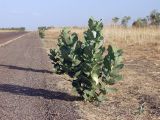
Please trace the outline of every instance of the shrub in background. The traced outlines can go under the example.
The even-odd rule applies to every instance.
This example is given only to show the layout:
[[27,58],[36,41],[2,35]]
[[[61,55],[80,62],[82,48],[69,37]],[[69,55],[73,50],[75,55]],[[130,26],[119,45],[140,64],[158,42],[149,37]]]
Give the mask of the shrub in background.
[[90,18],[88,22],[88,26],[89,26],[88,30],[84,33],[84,39],[82,42],[78,39],[78,35],[76,33],[72,33],[72,34],[65,28],[61,33],[58,40],[58,48],[56,49],[51,49],[50,51],[50,55],[49,55],[53,65],[54,65],[55,72],[59,74],[67,74],[71,77],[73,78],[72,84],[75,89],[80,96],[82,98],[86,101],[92,102],[96,101],[100,102],[104,100],[105,100],[107,92],[108,93],[117,90],[112,88],[109,86],[114,84],[118,81],[122,79],[122,75],[119,75],[119,70],[123,68],[122,57],[122,50],[116,48],[109,45],[107,51],[107,55],[104,55],[105,49],[103,45],[104,41],[104,38],[102,33],[103,25],[101,21],[97,21],[92,18]]
[[38,30],[40,38],[44,38],[45,37],[45,33],[46,27],[38,27]]

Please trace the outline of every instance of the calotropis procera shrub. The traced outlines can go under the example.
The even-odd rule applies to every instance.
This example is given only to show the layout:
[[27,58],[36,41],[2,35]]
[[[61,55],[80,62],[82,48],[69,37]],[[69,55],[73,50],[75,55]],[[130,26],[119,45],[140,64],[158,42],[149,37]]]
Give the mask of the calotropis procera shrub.
[[121,75],[119,75],[119,70],[123,68],[122,59],[122,50],[120,50],[109,45],[107,50],[107,54],[108,55],[104,56],[105,48],[103,45],[104,41],[104,38],[102,33],[103,25],[101,21],[96,21],[92,18],[90,18],[88,23],[89,27],[87,31],[85,32],[84,33],[84,39],[82,42],[78,39],[78,35],[75,33],[72,34],[65,28],[61,33],[58,40],[58,48],[56,49],[50,50],[50,59],[51,59],[55,69],[56,73],[61,74],[65,73],[66,74],[73,78],[72,84],[74,88],[75,88],[77,92],[85,101],[89,101],[91,102],[96,101],[100,102],[104,100],[106,96],[107,93],[117,90],[109,87],[114,84],[118,81],[122,79]]
[[42,27],[43,28],[39,27],[38,30],[40,38],[44,38],[45,36],[45,31],[46,29]]

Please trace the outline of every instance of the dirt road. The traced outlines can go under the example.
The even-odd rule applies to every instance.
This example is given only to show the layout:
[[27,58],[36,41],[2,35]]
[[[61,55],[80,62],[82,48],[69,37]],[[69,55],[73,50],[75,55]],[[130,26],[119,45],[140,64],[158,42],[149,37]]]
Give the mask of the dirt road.
[[75,106],[72,101],[76,98],[64,92],[65,91],[57,89],[56,82],[60,79],[53,74],[51,72],[52,67],[47,55],[45,51],[42,47],[42,44],[39,38],[37,33],[31,33],[26,35],[18,40],[11,43],[6,46],[0,48],[0,120],[74,120],[80,117],[75,110]]

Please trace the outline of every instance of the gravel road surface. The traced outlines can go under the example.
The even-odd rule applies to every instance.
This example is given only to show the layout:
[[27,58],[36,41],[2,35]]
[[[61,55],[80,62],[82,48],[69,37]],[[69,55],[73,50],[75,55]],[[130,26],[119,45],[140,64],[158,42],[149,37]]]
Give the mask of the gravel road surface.
[[1,44],[15,38],[27,33],[28,32],[0,32],[0,44]]
[[57,88],[56,83],[60,79],[55,75],[51,73],[52,66],[44,49],[43,49],[41,40],[36,32],[34,32],[27,34],[18,40],[11,43],[3,47],[0,47],[0,120],[75,120],[79,118],[79,117],[76,111],[76,108],[73,102],[75,98],[71,96],[64,91]]

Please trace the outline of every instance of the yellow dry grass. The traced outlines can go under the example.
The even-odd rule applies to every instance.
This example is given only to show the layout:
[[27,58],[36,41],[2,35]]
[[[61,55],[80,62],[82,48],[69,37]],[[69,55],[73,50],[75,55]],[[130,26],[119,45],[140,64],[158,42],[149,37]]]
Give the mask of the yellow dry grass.
[[110,42],[114,42],[114,44],[119,44],[119,42],[124,42],[122,43],[126,42],[125,43],[124,45],[128,45],[135,44],[143,45],[147,43],[155,43],[159,42],[160,36],[160,29],[154,28],[130,28],[114,27],[108,27],[104,29],[105,36]]
[[[160,40],[160,29],[154,28],[131,28],[113,27],[105,27],[103,33],[104,31],[105,40],[107,44],[109,44],[107,43],[113,44],[117,46],[121,45],[126,46],[134,44],[143,45],[145,45],[149,43],[154,44],[159,44]],[[49,48],[53,48],[56,44],[58,36],[59,35],[62,28],[54,28],[56,29],[51,29],[46,31],[45,33],[46,37],[45,38],[46,46],[44,47]],[[87,29],[83,28],[70,28],[71,32],[75,32],[78,33],[80,41],[82,38],[83,40],[83,32]],[[160,48],[156,48],[159,50]],[[52,42],[54,41],[55,43]]]
[[[82,117],[82,119],[89,120],[156,120],[160,119],[160,29],[154,28],[132,28],[110,27],[105,27],[103,32],[105,37],[105,47],[109,44],[115,45],[120,48],[124,50],[124,62],[125,66],[122,72],[123,76],[124,76],[124,80],[120,82],[113,86],[114,87],[118,88],[118,93],[108,94],[108,100],[98,107],[95,106],[89,103],[84,103],[80,101],[75,101],[75,103],[79,108],[78,112]],[[56,48],[57,39],[61,29],[59,28],[46,31],[46,36],[44,41],[44,45],[47,50],[51,48]],[[62,79],[57,85],[62,89],[67,88],[71,95],[71,89],[72,87],[70,82],[64,79],[63,75],[61,78]],[[81,39],[84,29],[72,28],[71,31],[78,32]],[[139,108],[143,108],[144,112],[142,114]]]
[[0,30],[0,32],[17,32],[19,30]]

